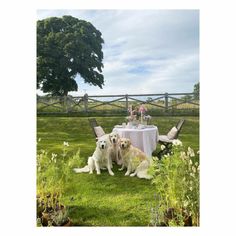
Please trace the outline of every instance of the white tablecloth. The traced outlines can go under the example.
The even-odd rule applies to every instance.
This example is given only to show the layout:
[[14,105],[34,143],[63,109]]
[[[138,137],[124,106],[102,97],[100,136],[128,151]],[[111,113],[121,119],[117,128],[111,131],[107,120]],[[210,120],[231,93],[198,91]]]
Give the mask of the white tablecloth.
[[158,129],[155,125],[154,127],[149,127],[144,129],[130,128],[115,128],[112,130],[116,132],[123,138],[129,138],[131,141],[132,145],[138,148],[144,152],[148,157],[152,157],[152,153],[156,148],[157,143],[159,134]]

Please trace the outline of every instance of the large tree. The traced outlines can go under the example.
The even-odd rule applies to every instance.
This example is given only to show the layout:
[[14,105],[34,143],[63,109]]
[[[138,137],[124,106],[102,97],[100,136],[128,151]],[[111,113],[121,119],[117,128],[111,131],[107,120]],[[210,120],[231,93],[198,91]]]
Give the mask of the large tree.
[[102,74],[103,63],[102,62],[103,57],[102,46],[104,42],[101,36],[101,32],[96,29],[92,24],[83,20],[80,20],[71,16],[64,16],[60,18],[52,17],[37,21],[37,88],[42,90],[44,92],[54,95],[67,96],[69,91],[78,91],[78,86],[74,78],[78,75],[83,78],[85,82],[102,88],[104,84],[104,78]]

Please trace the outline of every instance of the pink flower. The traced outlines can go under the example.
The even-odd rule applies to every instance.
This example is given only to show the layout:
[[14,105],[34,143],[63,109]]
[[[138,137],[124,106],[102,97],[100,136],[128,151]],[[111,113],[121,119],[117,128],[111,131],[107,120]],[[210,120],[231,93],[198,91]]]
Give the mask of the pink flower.
[[147,110],[145,106],[143,105],[141,105],[139,109],[140,114],[141,113],[143,113],[147,112]]

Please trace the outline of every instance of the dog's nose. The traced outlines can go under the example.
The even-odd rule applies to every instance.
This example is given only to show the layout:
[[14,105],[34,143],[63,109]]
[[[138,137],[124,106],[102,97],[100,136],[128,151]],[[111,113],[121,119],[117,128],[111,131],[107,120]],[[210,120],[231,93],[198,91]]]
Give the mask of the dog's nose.
[[124,148],[124,144],[122,144],[121,147]]
[[103,148],[101,149],[104,149],[104,145],[100,146]]
[[115,141],[117,140],[113,139],[113,143],[117,142]]

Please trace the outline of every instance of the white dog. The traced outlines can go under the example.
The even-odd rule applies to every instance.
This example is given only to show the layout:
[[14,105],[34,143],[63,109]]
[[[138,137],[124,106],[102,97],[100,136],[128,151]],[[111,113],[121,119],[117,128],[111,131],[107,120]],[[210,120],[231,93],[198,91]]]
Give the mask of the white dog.
[[114,175],[114,174],[111,169],[112,167],[111,159],[109,154],[109,150],[110,144],[105,135],[101,137],[100,137],[96,143],[96,148],[92,156],[88,158],[88,162],[86,166],[83,168],[74,168],[74,171],[77,173],[90,172],[88,173],[92,174],[94,169],[96,169],[97,174],[99,175],[104,167],[107,168],[110,175]]
[[[147,172],[150,165],[150,162],[147,156],[142,151],[135,147],[131,145],[131,143],[130,139],[125,138],[121,138],[120,141],[120,149],[122,160],[123,163],[121,168],[118,170],[123,170],[126,166],[127,170],[125,174],[126,176],[130,175],[132,177],[137,175],[137,177],[141,178],[150,179],[153,177],[147,174]],[[130,173],[133,172],[132,174]]]
[[109,149],[109,153],[111,160],[116,162],[119,165],[123,164],[122,163],[122,161],[120,153],[119,140],[120,138],[118,134],[119,133],[113,132],[108,135],[108,136],[110,143]]

